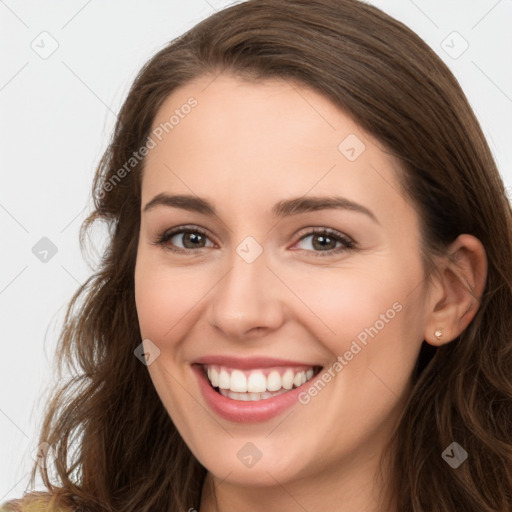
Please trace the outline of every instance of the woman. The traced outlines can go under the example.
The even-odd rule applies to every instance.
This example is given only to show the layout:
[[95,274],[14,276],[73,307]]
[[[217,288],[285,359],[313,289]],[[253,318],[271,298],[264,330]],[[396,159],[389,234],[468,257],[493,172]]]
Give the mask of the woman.
[[81,373],[53,397],[42,429],[40,470],[48,491],[13,501],[5,510],[28,510],[30,503],[46,503],[50,510],[131,511],[321,510],[352,511],[509,511],[512,506],[512,291],[512,221],[504,186],[476,118],[453,75],[428,46],[411,31],[376,8],[354,0],[250,0],[212,15],[153,57],[141,70],[122,108],[111,145],[101,161],[93,187],[95,210],[82,226],[82,237],[97,219],[111,225],[111,241],[98,271],[72,299],[61,338],[59,358],[77,362]]

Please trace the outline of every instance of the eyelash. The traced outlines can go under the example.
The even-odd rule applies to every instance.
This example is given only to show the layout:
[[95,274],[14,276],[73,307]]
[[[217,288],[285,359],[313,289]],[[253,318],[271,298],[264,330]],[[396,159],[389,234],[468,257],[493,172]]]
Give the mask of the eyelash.
[[[352,239],[333,229],[329,228],[323,228],[313,227],[312,229],[300,237],[297,243],[312,235],[319,234],[328,235],[329,238],[333,239],[337,242],[341,242],[344,246],[324,251],[311,251],[304,249],[298,249],[313,253],[315,257],[324,257],[355,249],[357,245]],[[186,254],[192,252],[198,252],[198,250],[192,249],[185,249],[177,247],[173,247],[167,242],[174,236],[183,233],[196,233],[209,239],[207,232],[196,226],[179,226],[159,234],[153,244],[160,246],[175,253]],[[199,249],[205,249],[205,247],[200,247]]]

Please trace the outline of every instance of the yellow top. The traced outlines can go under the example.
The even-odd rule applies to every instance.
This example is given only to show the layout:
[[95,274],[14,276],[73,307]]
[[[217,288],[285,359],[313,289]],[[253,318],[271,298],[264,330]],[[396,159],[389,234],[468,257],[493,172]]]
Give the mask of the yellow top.
[[70,510],[58,506],[54,503],[55,499],[50,499],[53,497],[48,493],[41,493],[26,494],[22,499],[14,499],[0,504],[0,512],[70,512]]
[[17,500],[4,503],[0,506],[0,512],[37,512],[44,511],[48,510],[47,506],[48,506],[47,502],[40,500],[31,500],[31,502],[25,503],[20,502],[16,503],[21,500]]

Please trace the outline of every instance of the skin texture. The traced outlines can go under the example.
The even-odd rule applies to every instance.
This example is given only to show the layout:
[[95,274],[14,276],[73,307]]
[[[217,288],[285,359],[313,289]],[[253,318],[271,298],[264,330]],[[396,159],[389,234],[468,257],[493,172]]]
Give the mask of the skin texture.
[[[374,479],[380,455],[401,410],[422,341],[439,345],[453,340],[472,320],[478,303],[462,283],[467,280],[478,297],[482,293],[486,274],[485,252],[478,239],[462,234],[449,249],[461,266],[459,271],[448,258],[439,258],[439,275],[430,286],[425,279],[420,257],[419,220],[414,208],[402,194],[397,177],[397,162],[347,116],[318,93],[280,79],[253,83],[223,73],[216,78],[206,76],[175,91],[160,108],[153,126],[163,123],[193,95],[198,103],[147,155],[142,184],[142,208],[160,192],[200,196],[215,204],[216,217],[160,205],[142,213],[135,277],[136,301],[142,339],[150,339],[161,352],[148,369],[159,396],[188,446],[208,471],[200,512],[219,510],[381,511],[379,493],[386,483]],[[308,404],[298,403],[280,416],[259,424],[235,424],[215,415],[204,401],[190,366],[198,357],[214,354],[275,357],[309,362],[329,369],[364,329],[374,325],[395,303],[396,313]],[[274,204],[282,199],[333,195],[347,197],[372,211],[378,222],[363,213],[346,209],[325,209],[277,219],[270,212]],[[164,230],[188,223],[208,231],[197,249],[180,254],[153,243]],[[322,257],[315,255],[344,245],[333,239],[323,248],[312,227],[333,229],[355,241],[356,247]],[[364,151],[352,162],[337,147],[351,133],[366,145]],[[235,250],[248,235],[254,238],[264,251],[249,264]],[[236,455],[247,442],[253,443],[263,455],[256,464],[248,469]],[[193,247],[181,234],[170,239],[178,248]],[[433,334],[437,328],[443,329],[440,341]],[[216,502],[210,490],[215,483]]]

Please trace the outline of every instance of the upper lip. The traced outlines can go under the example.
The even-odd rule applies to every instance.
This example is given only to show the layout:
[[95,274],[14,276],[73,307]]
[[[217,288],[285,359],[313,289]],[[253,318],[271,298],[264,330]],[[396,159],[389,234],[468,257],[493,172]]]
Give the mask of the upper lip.
[[277,358],[271,358],[262,356],[258,357],[248,357],[242,358],[229,355],[207,355],[209,356],[204,356],[194,361],[193,364],[206,365],[216,365],[245,370],[283,366],[304,366],[309,367],[322,366],[309,362],[301,362]]

